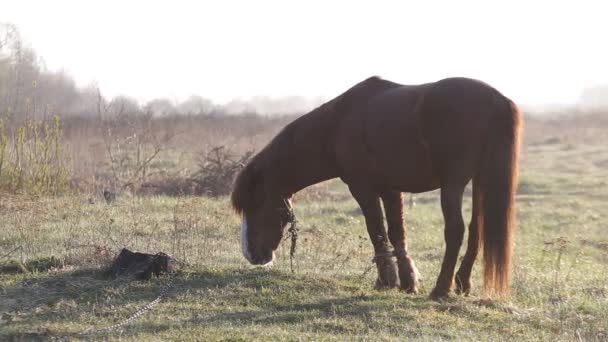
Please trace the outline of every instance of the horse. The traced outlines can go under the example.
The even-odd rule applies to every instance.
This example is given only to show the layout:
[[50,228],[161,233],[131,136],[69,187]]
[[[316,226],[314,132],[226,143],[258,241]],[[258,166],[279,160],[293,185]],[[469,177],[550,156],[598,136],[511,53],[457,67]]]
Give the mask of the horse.
[[[413,295],[419,291],[418,271],[408,251],[407,235],[403,220],[403,193],[419,193],[440,189],[440,200],[444,223],[445,254],[435,286],[429,296],[438,301],[448,297],[454,284],[456,294],[468,295],[471,288],[471,271],[479,250],[483,250],[484,267],[483,272],[484,292],[501,297],[509,295],[519,148],[523,116],[516,104],[493,87],[481,81],[468,78],[447,78],[435,82],[416,85],[404,85],[373,76],[355,85],[340,95],[288,124],[244,166],[236,178],[231,196],[232,207],[241,217],[241,247],[244,257],[255,266],[271,263],[286,227],[292,218],[292,196],[300,190],[316,183],[339,177],[346,185],[361,209],[374,250],[374,259],[378,273],[375,288],[397,288]],[[469,226],[467,248],[458,271],[454,274],[465,228],[461,210],[464,190],[472,180],[472,216]]]

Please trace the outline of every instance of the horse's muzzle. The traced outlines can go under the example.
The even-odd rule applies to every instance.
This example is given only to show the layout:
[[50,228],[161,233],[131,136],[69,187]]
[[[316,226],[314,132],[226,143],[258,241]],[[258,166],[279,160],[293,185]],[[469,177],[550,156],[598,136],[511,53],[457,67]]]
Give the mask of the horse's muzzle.
[[267,252],[255,253],[248,260],[251,264],[256,265],[268,265],[272,263],[274,258],[274,254],[271,250]]

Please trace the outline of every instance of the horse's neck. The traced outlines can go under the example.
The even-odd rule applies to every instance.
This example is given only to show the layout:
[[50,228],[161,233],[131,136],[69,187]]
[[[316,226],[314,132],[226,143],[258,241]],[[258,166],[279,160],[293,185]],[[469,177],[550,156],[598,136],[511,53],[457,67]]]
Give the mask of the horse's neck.
[[400,87],[401,85],[375,77],[372,77],[354,86],[341,95],[298,119],[288,126],[277,141],[277,150],[282,152],[273,155],[276,159],[269,163],[269,170],[273,171],[279,185],[289,195],[311,185],[340,176],[340,171],[336,164],[336,160],[333,150],[335,135],[335,129],[344,116],[350,113],[350,108],[356,108],[359,101],[367,101],[369,97],[391,88]]
[[280,184],[280,188],[289,196],[302,189],[314,184],[337,177],[339,173],[330,152],[332,127],[333,118],[328,113],[318,112],[311,112],[295,121],[280,144],[284,144],[277,164],[281,165],[275,175]]

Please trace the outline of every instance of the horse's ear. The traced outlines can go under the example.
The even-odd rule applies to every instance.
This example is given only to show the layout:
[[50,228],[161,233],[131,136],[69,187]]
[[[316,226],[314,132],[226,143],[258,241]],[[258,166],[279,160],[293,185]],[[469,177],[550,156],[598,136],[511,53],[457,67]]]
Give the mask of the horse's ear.
[[231,197],[232,206],[237,213],[241,213],[245,210],[253,207],[256,202],[260,201],[257,189],[261,183],[262,175],[261,171],[251,163],[250,163],[240,172],[236,179]]

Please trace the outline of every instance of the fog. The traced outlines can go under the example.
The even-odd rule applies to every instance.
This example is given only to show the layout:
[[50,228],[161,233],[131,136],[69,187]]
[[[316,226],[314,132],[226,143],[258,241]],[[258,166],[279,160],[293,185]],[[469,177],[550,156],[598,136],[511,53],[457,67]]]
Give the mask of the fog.
[[[606,105],[608,49],[603,41],[608,24],[603,17],[603,3],[585,2],[513,1],[508,4],[468,1],[452,4],[432,1],[423,3],[382,1],[366,4],[347,2],[290,2],[270,1],[260,4],[243,1],[158,3],[133,1],[128,3],[113,1],[91,4],[66,1],[40,2],[27,1],[2,3],[0,17],[3,46],[1,52],[5,70],[15,56],[15,40],[30,56],[22,55],[20,63],[29,58],[31,77],[37,67],[49,77],[38,85],[37,94],[47,93],[44,87],[63,92],[62,112],[78,112],[95,103],[98,91],[109,103],[115,98],[128,98],[142,108],[154,108],[155,113],[168,112],[168,104],[183,111],[208,111],[219,108],[230,113],[255,111],[269,114],[306,111],[335,96],[362,79],[375,74],[405,84],[425,83],[452,76],[467,76],[488,82],[525,108],[540,111],[574,107],[595,110]],[[84,99],[70,101],[69,92],[78,92]],[[26,82],[26,71],[20,81]]]

